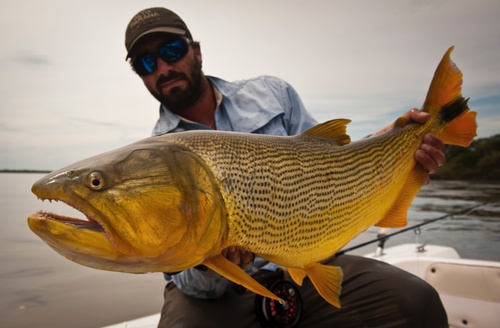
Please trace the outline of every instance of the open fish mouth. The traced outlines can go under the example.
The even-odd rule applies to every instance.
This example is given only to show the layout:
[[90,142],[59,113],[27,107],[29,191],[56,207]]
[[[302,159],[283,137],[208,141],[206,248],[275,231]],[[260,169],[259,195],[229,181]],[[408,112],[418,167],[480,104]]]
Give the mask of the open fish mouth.
[[102,225],[91,217],[87,216],[86,219],[82,219],[60,215],[50,212],[41,210],[41,211],[36,212],[35,216],[39,219],[54,220],[65,224],[66,225],[71,226],[78,229],[84,229],[99,232],[106,233]]
[[[126,257],[121,263],[119,259],[123,259],[124,253],[117,248],[117,238],[113,239],[114,228],[105,226],[105,216],[100,214],[99,210],[87,202],[81,202],[81,198],[77,197],[72,201],[67,202],[54,195],[45,198],[39,197],[42,201],[48,200],[54,208],[49,211],[44,208],[30,215],[27,219],[29,228],[48,245],[61,255],[77,263],[93,268],[106,270],[127,272],[127,262],[130,258]],[[128,244],[120,244],[123,249],[127,250]],[[61,198],[67,198],[68,194],[62,194]],[[86,210],[81,210],[77,207],[82,207]]]
[[[45,203],[47,201],[52,204],[54,203],[59,204],[64,204],[66,209],[68,208],[72,210],[71,216],[67,215],[58,214],[51,211],[45,210],[40,210],[30,216],[30,219],[45,221],[56,221],[72,228],[89,230],[97,232],[106,234],[106,231],[103,225],[96,219],[96,215],[92,215],[87,213],[76,206],[65,201],[60,199],[50,198],[46,199],[39,197],[37,198]],[[84,218],[75,216],[81,214]]]

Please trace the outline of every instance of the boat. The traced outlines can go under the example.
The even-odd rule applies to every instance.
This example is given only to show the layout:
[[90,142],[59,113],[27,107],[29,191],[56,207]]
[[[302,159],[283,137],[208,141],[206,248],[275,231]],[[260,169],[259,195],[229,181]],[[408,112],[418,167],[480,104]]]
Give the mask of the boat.
[[[436,289],[440,296],[448,315],[449,326],[455,328],[496,328],[500,326],[500,262],[461,258],[455,248],[444,246],[409,243],[385,248],[380,244],[375,251],[364,254],[364,256],[391,264],[415,275],[426,281]],[[103,327],[104,328],[156,328],[161,314],[157,313],[152,315]]]
[[364,256],[386,262],[411,273],[426,281],[436,289],[439,294],[447,313],[449,326],[465,328],[477,327],[484,328],[494,328],[500,326],[500,262],[493,261],[477,260],[461,258],[454,248],[436,245],[410,244],[402,244],[382,250],[377,250]]

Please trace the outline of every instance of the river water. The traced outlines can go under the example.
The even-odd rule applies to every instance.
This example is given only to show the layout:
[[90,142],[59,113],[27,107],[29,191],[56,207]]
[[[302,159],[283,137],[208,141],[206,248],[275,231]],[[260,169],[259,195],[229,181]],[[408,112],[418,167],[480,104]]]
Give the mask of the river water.
[[[58,202],[47,207],[30,192],[31,185],[44,175],[40,174],[13,174],[0,173],[0,208],[1,212],[0,251],[0,327],[18,328],[23,327],[99,327],[158,312],[161,308],[164,283],[161,274],[134,275],[94,270],[76,264],[63,258],[42,242],[27,226],[26,219],[30,214],[45,208],[61,214],[75,215],[75,211]],[[408,215],[409,225],[417,224],[478,204],[486,204],[464,216],[458,216],[424,226],[419,235],[411,231],[388,239],[386,247],[406,242],[418,242],[453,246],[462,257],[500,261],[500,184],[457,181],[433,181],[424,187],[413,202]],[[372,228],[364,234],[365,239],[375,238],[378,229]]]
[[[482,205],[466,214],[454,216],[420,227],[420,234],[410,231],[391,238],[387,243],[385,247],[408,242],[417,242],[454,247],[462,257],[468,258],[500,261],[500,184],[471,182],[467,181],[440,181],[436,180],[423,187],[411,205],[408,215],[409,226],[419,224],[435,218],[439,218],[451,213],[472,207],[476,205]],[[377,231],[372,228],[370,232]]]

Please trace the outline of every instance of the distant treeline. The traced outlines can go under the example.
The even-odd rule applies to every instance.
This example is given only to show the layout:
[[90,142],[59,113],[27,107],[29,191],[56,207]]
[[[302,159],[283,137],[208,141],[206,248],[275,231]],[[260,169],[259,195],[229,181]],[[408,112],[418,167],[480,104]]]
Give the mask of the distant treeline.
[[52,171],[48,170],[30,170],[22,169],[18,170],[10,169],[0,169],[0,173],[49,173]]
[[469,147],[465,148],[451,145],[446,147],[445,151],[447,159],[446,164],[440,168],[438,172],[431,177],[435,179],[460,180],[493,180],[500,181],[500,134],[486,138],[481,138],[473,141]]

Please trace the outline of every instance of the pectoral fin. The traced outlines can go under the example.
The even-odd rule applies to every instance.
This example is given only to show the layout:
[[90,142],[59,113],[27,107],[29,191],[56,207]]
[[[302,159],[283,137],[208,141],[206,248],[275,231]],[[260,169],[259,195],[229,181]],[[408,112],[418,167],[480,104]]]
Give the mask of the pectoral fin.
[[217,255],[217,256],[207,259],[202,263],[209,268],[230,280],[234,282],[243,286],[249,290],[255,293],[278,301],[283,302],[283,300],[275,295],[266,288],[259,283],[238,266],[232,262],[228,260],[221,255]]

